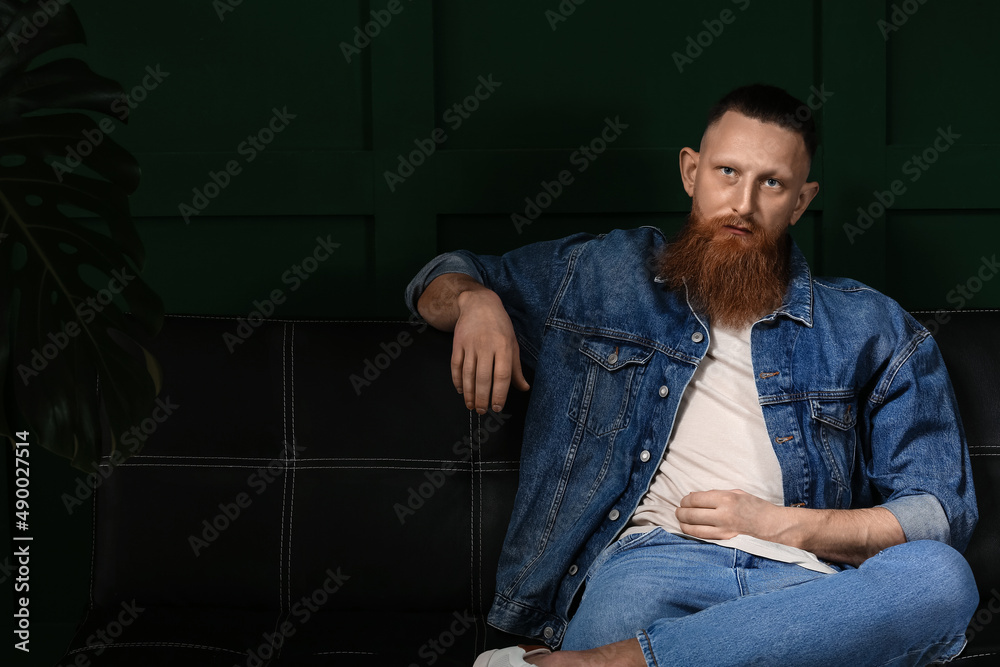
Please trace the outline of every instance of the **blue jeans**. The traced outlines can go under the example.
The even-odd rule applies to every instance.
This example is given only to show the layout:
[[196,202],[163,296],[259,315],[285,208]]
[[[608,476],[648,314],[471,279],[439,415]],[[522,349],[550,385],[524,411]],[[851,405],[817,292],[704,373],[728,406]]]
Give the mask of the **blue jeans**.
[[965,645],[965,631],[979,601],[978,591],[969,566],[959,552],[938,541],[920,540],[891,547],[866,560],[860,567],[834,566],[839,572],[826,574],[756,556],[736,549],[691,540],[657,528],[645,533],[628,535],[606,547],[590,570],[578,610],[571,619],[561,649],[581,650],[637,637],[650,667],[673,665],[920,665],[952,659]]

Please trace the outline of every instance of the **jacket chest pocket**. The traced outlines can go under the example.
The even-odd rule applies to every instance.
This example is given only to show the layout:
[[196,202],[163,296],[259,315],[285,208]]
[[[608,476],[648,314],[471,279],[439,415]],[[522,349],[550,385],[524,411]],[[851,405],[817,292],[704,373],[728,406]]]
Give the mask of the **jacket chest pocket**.
[[853,399],[810,399],[810,411],[814,426],[818,430],[816,434],[834,482],[844,490],[848,489],[855,462],[857,439],[855,427],[857,407]]
[[567,410],[567,417],[582,425],[593,435],[600,437],[627,427],[630,419],[630,408],[631,398],[637,388],[639,380],[654,352],[651,348],[620,340],[590,337],[583,339],[579,347],[574,381]]

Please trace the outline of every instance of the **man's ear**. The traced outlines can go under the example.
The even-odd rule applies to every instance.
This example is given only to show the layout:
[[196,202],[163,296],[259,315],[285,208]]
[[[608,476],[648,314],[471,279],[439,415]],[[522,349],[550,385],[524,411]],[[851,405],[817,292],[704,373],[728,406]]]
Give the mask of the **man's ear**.
[[679,162],[682,184],[689,197],[693,197],[694,193],[694,186],[700,154],[689,147],[685,147],[681,149],[679,156]]
[[790,218],[790,225],[794,225],[799,219],[819,191],[819,182],[807,182],[801,187],[797,201]]

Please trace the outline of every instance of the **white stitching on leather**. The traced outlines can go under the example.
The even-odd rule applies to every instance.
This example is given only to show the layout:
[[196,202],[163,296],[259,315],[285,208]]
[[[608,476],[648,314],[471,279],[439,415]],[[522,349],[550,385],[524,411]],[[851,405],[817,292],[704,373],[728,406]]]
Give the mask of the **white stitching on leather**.
[[296,472],[295,423],[294,369],[295,365],[294,354],[294,344],[295,323],[291,324],[291,338],[289,348],[290,384],[289,409],[291,417],[291,456],[292,470],[291,474],[292,484],[289,511],[288,553],[287,560],[287,587],[288,605],[290,610],[292,540],[294,513]]
[[986,657],[1000,655],[1000,653],[992,652],[991,653],[971,655],[962,656],[954,658],[953,661],[957,662],[962,660],[975,659],[983,657]]
[[90,584],[90,610],[94,610],[94,577],[96,553],[96,536],[97,514],[97,489],[95,488],[93,496],[92,532],[92,548],[91,561]]
[[[478,616],[479,610],[483,607],[482,574],[483,562],[482,558],[483,532],[483,480],[482,476],[483,470],[481,465],[479,471],[480,492],[479,499],[479,542],[478,546],[479,550],[479,565],[478,570],[479,588],[478,605],[473,611],[474,615]],[[485,624],[484,622],[484,643],[482,649],[486,651]],[[481,433],[482,425],[482,415],[479,418],[480,423],[479,427]],[[476,625],[478,641],[478,620]],[[482,458],[482,451],[480,451],[480,462]]]
[[911,314],[920,313],[972,313],[981,312],[993,313],[1000,312],[1000,309],[957,309],[953,310],[926,310],[910,311]]
[[[374,470],[402,470],[425,471],[440,471],[444,469],[437,467],[391,466],[297,466],[297,469],[308,470],[349,470],[353,469]],[[131,467],[186,467],[203,468],[250,469],[255,470],[259,467],[243,465],[216,465],[194,464],[150,464],[142,463],[129,465],[124,463],[120,468]],[[491,468],[485,468],[485,472],[503,472],[518,471],[519,468]],[[450,472],[456,473],[473,471],[460,468],[452,468]]]
[[[325,461],[402,461],[442,463],[452,463],[459,462],[454,459],[425,459],[382,457],[318,457],[297,459],[298,462]],[[236,461],[246,460],[270,462],[274,458],[261,457],[204,456],[185,455],[131,455],[128,460],[143,459],[173,458],[194,460],[203,459],[226,459]],[[516,460],[498,460],[496,461],[479,461],[479,465],[500,464],[511,464],[520,462]],[[102,457],[102,460],[110,460],[110,457]]]
[[[409,320],[356,320],[316,319],[288,319],[268,318],[268,322],[283,323],[318,323],[329,324],[352,323],[396,324],[411,324],[416,327],[419,323],[415,324]],[[165,319],[169,317],[191,319],[211,319],[232,321],[237,322],[239,318],[235,316],[190,315],[184,314],[166,314]]]
[[[286,464],[283,468],[282,475],[282,515],[279,548],[279,584],[278,588],[279,602],[279,618],[284,609],[282,602],[283,572],[282,567],[284,560],[284,545],[287,478],[287,455],[285,455]],[[282,360],[282,401],[281,406],[283,426],[282,441],[282,452],[285,453],[288,441],[288,435],[286,401],[287,389],[285,359],[285,346],[287,331],[287,326],[283,326],[283,332],[281,352]]]
[[[470,514],[470,587],[471,608],[474,614],[476,609],[475,584],[475,539],[474,535],[475,521],[475,477],[474,473],[475,461],[475,453],[472,411],[469,411],[469,425],[470,467]],[[478,646],[478,621],[475,625],[475,630],[474,647]]]
[[117,648],[137,646],[165,646],[185,648],[192,648],[226,652],[238,655],[246,655],[245,651],[243,652],[225,648],[182,643],[170,642],[115,642],[116,643],[93,644],[95,645],[78,648],[68,652],[70,654],[86,651],[108,648]]
[[[94,575],[95,569],[96,547],[97,504],[98,487],[94,489],[92,497],[93,501],[92,526],[92,550],[91,559],[90,588],[89,592],[90,610],[94,610]],[[99,406],[100,390],[100,375],[98,374],[95,387],[96,394],[95,397],[98,401]]]

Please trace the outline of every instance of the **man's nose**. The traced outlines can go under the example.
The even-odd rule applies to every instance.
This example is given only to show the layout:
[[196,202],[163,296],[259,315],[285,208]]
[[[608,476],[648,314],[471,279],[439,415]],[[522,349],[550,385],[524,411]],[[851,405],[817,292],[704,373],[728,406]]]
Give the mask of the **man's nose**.
[[744,219],[747,220],[751,218],[755,212],[757,190],[754,183],[746,179],[735,188],[731,202],[732,211]]

